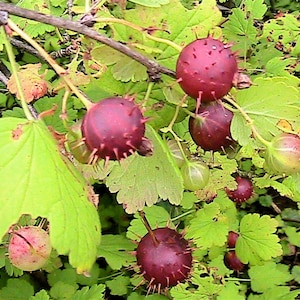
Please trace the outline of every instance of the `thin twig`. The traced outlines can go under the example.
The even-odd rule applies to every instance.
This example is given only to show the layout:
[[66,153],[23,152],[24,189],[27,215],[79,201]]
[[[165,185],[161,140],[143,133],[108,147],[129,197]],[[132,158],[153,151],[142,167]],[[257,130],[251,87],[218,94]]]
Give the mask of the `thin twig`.
[[39,52],[32,47],[26,43],[20,40],[14,38],[10,38],[10,43],[14,46],[23,50],[39,58],[40,59],[44,60],[43,56],[40,55]]
[[0,81],[6,86],[7,86],[8,80],[8,79],[0,70]]
[[174,78],[176,77],[174,71],[162,66],[155,61],[147,58],[138,52],[134,51],[126,45],[114,40],[99,33],[95,30],[78,22],[68,20],[61,18],[48,15],[38,12],[22,8],[15,5],[10,4],[6,3],[0,3],[0,10],[8,12],[10,14],[21,17],[52,25],[56,27],[62,28],[80,33],[104,44],[126,55],[144,65],[148,70],[149,74],[162,73]]

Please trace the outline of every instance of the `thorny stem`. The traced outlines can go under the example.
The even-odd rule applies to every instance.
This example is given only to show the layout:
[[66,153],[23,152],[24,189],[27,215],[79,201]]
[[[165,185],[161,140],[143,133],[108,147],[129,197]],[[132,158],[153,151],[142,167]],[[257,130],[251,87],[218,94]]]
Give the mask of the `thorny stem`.
[[63,80],[70,89],[82,102],[86,107],[88,110],[93,104],[88,98],[84,96],[81,92],[72,82],[66,75],[68,75],[66,70],[56,63],[56,62],[43,48],[28,35],[17,26],[14,22],[9,19],[8,19],[7,23],[9,27],[30,44],[37,50],[55,71]]
[[3,37],[4,35],[4,43],[12,69],[12,73],[14,77],[17,87],[18,92],[20,96],[21,105],[25,115],[28,120],[33,121],[34,119],[33,115],[31,114],[27,104],[23,90],[18,74],[18,72],[14,55],[12,48],[6,33],[3,26],[2,25],[0,29],[4,32]]
[[[237,104],[234,100],[229,97],[224,97],[224,99],[239,111],[246,121],[247,123],[250,127],[254,137],[255,138],[261,142],[266,148],[270,147],[271,143],[270,142],[265,140],[259,133],[256,128],[253,124],[253,121],[249,116],[243,109],[242,107]],[[229,107],[225,107],[228,108],[230,111],[230,108]]]
[[139,31],[144,34],[147,38],[157,42],[167,44],[167,45],[172,47],[178,51],[179,52],[183,51],[182,50],[182,47],[181,47],[177,44],[169,40],[157,37],[147,33],[147,28],[144,28],[138,25],[137,25],[125,20],[114,18],[96,18],[95,21],[103,23],[117,23],[122,24],[131,28],[135,30]]
[[167,75],[173,78],[176,78],[176,75],[174,71],[162,66],[155,61],[147,58],[143,55],[133,50],[126,45],[112,39],[99,33],[95,30],[79,22],[67,20],[62,18],[51,16],[41,13],[19,7],[18,6],[6,3],[0,3],[0,11],[2,10],[14,15],[25,18],[48,24],[52,25],[56,27],[63,28],[69,30],[75,31],[109,46],[114,49],[128,56],[142,64],[146,67],[150,73],[162,73]]
[[139,214],[143,223],[151,237],[156,247],[157,246],[159,245],[159,242],[153,232],[153,230],[152,230],[150,225],[145,215],[144,211],[139,211]]

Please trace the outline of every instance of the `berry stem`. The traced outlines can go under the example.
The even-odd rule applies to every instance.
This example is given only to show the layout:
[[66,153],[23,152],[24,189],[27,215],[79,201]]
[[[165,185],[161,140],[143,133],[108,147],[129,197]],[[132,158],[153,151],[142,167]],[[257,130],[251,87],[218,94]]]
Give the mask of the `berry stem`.
[[25,115],[28,120],[33,121],[34,117],[31,113],[27,104],[23,90],[23,88],[18,75],[17,65],[15,59],[14,53],[13,52],[12,47],[9,41],[6,33],[4,29],[4,26],[1,26],[1,30],[5,33],[3,35],[4,39],[4,43],[7,53],[11,66],[13,75],[17,86],[18,93],[20,96],[21,105]]
[[[237,104],[238,103],[231,98],[226,96],[223,98],[239,111],[246,121],[247,123],[250,127],[254,137],[262,143],[266,148],[270,147],[271,143],[263,138],[259,133],[253,123],[255,123],[254,122],[244,110],[241,106]],[[227,109],[232,111],[232,108],[226,105],[226,107]]]
[[[155,29],[147,28],[144,28],[138,25],[122,19],[112,18],[96,18],[95,21],[97,21],[99,23],[118,23],[124,25],[133,29],[139,31],[149,39],[150,39],[157,42],[167,44],[167,45],[172,47],[178,51],[179,52],[181,52],[182,48],[177,44],[169,40],[153,36],[146,31],[154,31]],[[157,30],[159,30],[160,29],[156,29]]]
[[92,107],[93,103],[85,96],[83,94],[72,82],[68,77],[68,72],[59,65],[56,62],[43,48],[28,35],[22,30],[12,21],[8,19],[7,23],[12,30],[14,31],[31,45],[35,48],[48,63],[63,80],[70,89],[82,102],[86,107],[88,109]]
[[143,223],[152,239],[156,247],[157,246],[159,245],[159,242],[154,234],[153,230],[152,230],[150,225],[145,215],[144,211],[139,211],[139,214]]

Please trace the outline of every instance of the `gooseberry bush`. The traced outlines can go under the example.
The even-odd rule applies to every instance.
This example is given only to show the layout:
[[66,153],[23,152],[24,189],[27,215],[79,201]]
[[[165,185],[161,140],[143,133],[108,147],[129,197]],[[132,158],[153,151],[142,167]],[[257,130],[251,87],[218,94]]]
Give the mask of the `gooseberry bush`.
[[300,105],[299,80],[300,31],[298,1],[237,0],[233,1],[140,0],[72,1],[15,0],[0,2],[0,238],[0,299],[40,300],[57,299],[85,300],[102,299],[210,299],[291,300],[300,298],[299,230],[300,216]]

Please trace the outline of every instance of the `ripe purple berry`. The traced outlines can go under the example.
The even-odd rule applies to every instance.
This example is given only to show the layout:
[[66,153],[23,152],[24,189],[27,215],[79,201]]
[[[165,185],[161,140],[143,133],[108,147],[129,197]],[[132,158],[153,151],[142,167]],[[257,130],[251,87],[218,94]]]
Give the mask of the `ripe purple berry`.
[[164,288],[177,285],[178,283],[187,279],[190,273],[192,265],[192,256],[188,241],[184,239],[182,235],[175,230],[166,227],[164,228],[158,228],[147,234],[142,238],[138,245],[136,252],[137,262],[140,268],[140,272],[147,281],[149,281],[149,285],[156,289]]
[[229,92],[233,85],[234,74],[238,71],[237,62],[235,54],[231,51],[230,47],[219,40],[208,37],[206,38],[198,39],[185,46],[178,57],[176,69],[176,76],[182,89],[190,96],[203,102],[216,100],[221,98]]
[[232,231],[231,230],[228,234],[227,240],[227,244],[229,248],[235,248],[236,242],[239,236],[240,235],[236,232]]
[[200,119],[190,117],[189,122],[189,131],[195,143],[203,149],[207,151],[217,151],[225,148],[229,146],[233,141],[231,137],[230,128],[231,122],[233,117],[233,113],[225,108],[221,103],[215,102],[205,104],[201,105],[198,111],[197,115]]
[[236,176],[237,188],[234,190],[230,190],[226,188],[225,190],[229,198],[234,201],[238,203],[241,203],[246,201],[251,198],[251,197],[253,194],[253,186],[252,182],[249,178],[243,177],[238,176],[237,178]]
[[119,160],[133,154],[141,145],[144,139],[145,127],[146,120],[143,115],[139,107],[132,102],[134,101],[119,97],[114,97],[110,98],[107,98],[93,105],[87,112],[83,119],[81,128],[84,141],[94,157],[94,161],[100,158],[107,160]]
[[237,256],[235,251],[233,250],[226,252],[226,253],[224,257],[224,262],[227,267],[232,270],[237,271],[241,271],[245,266],[240,260]]

